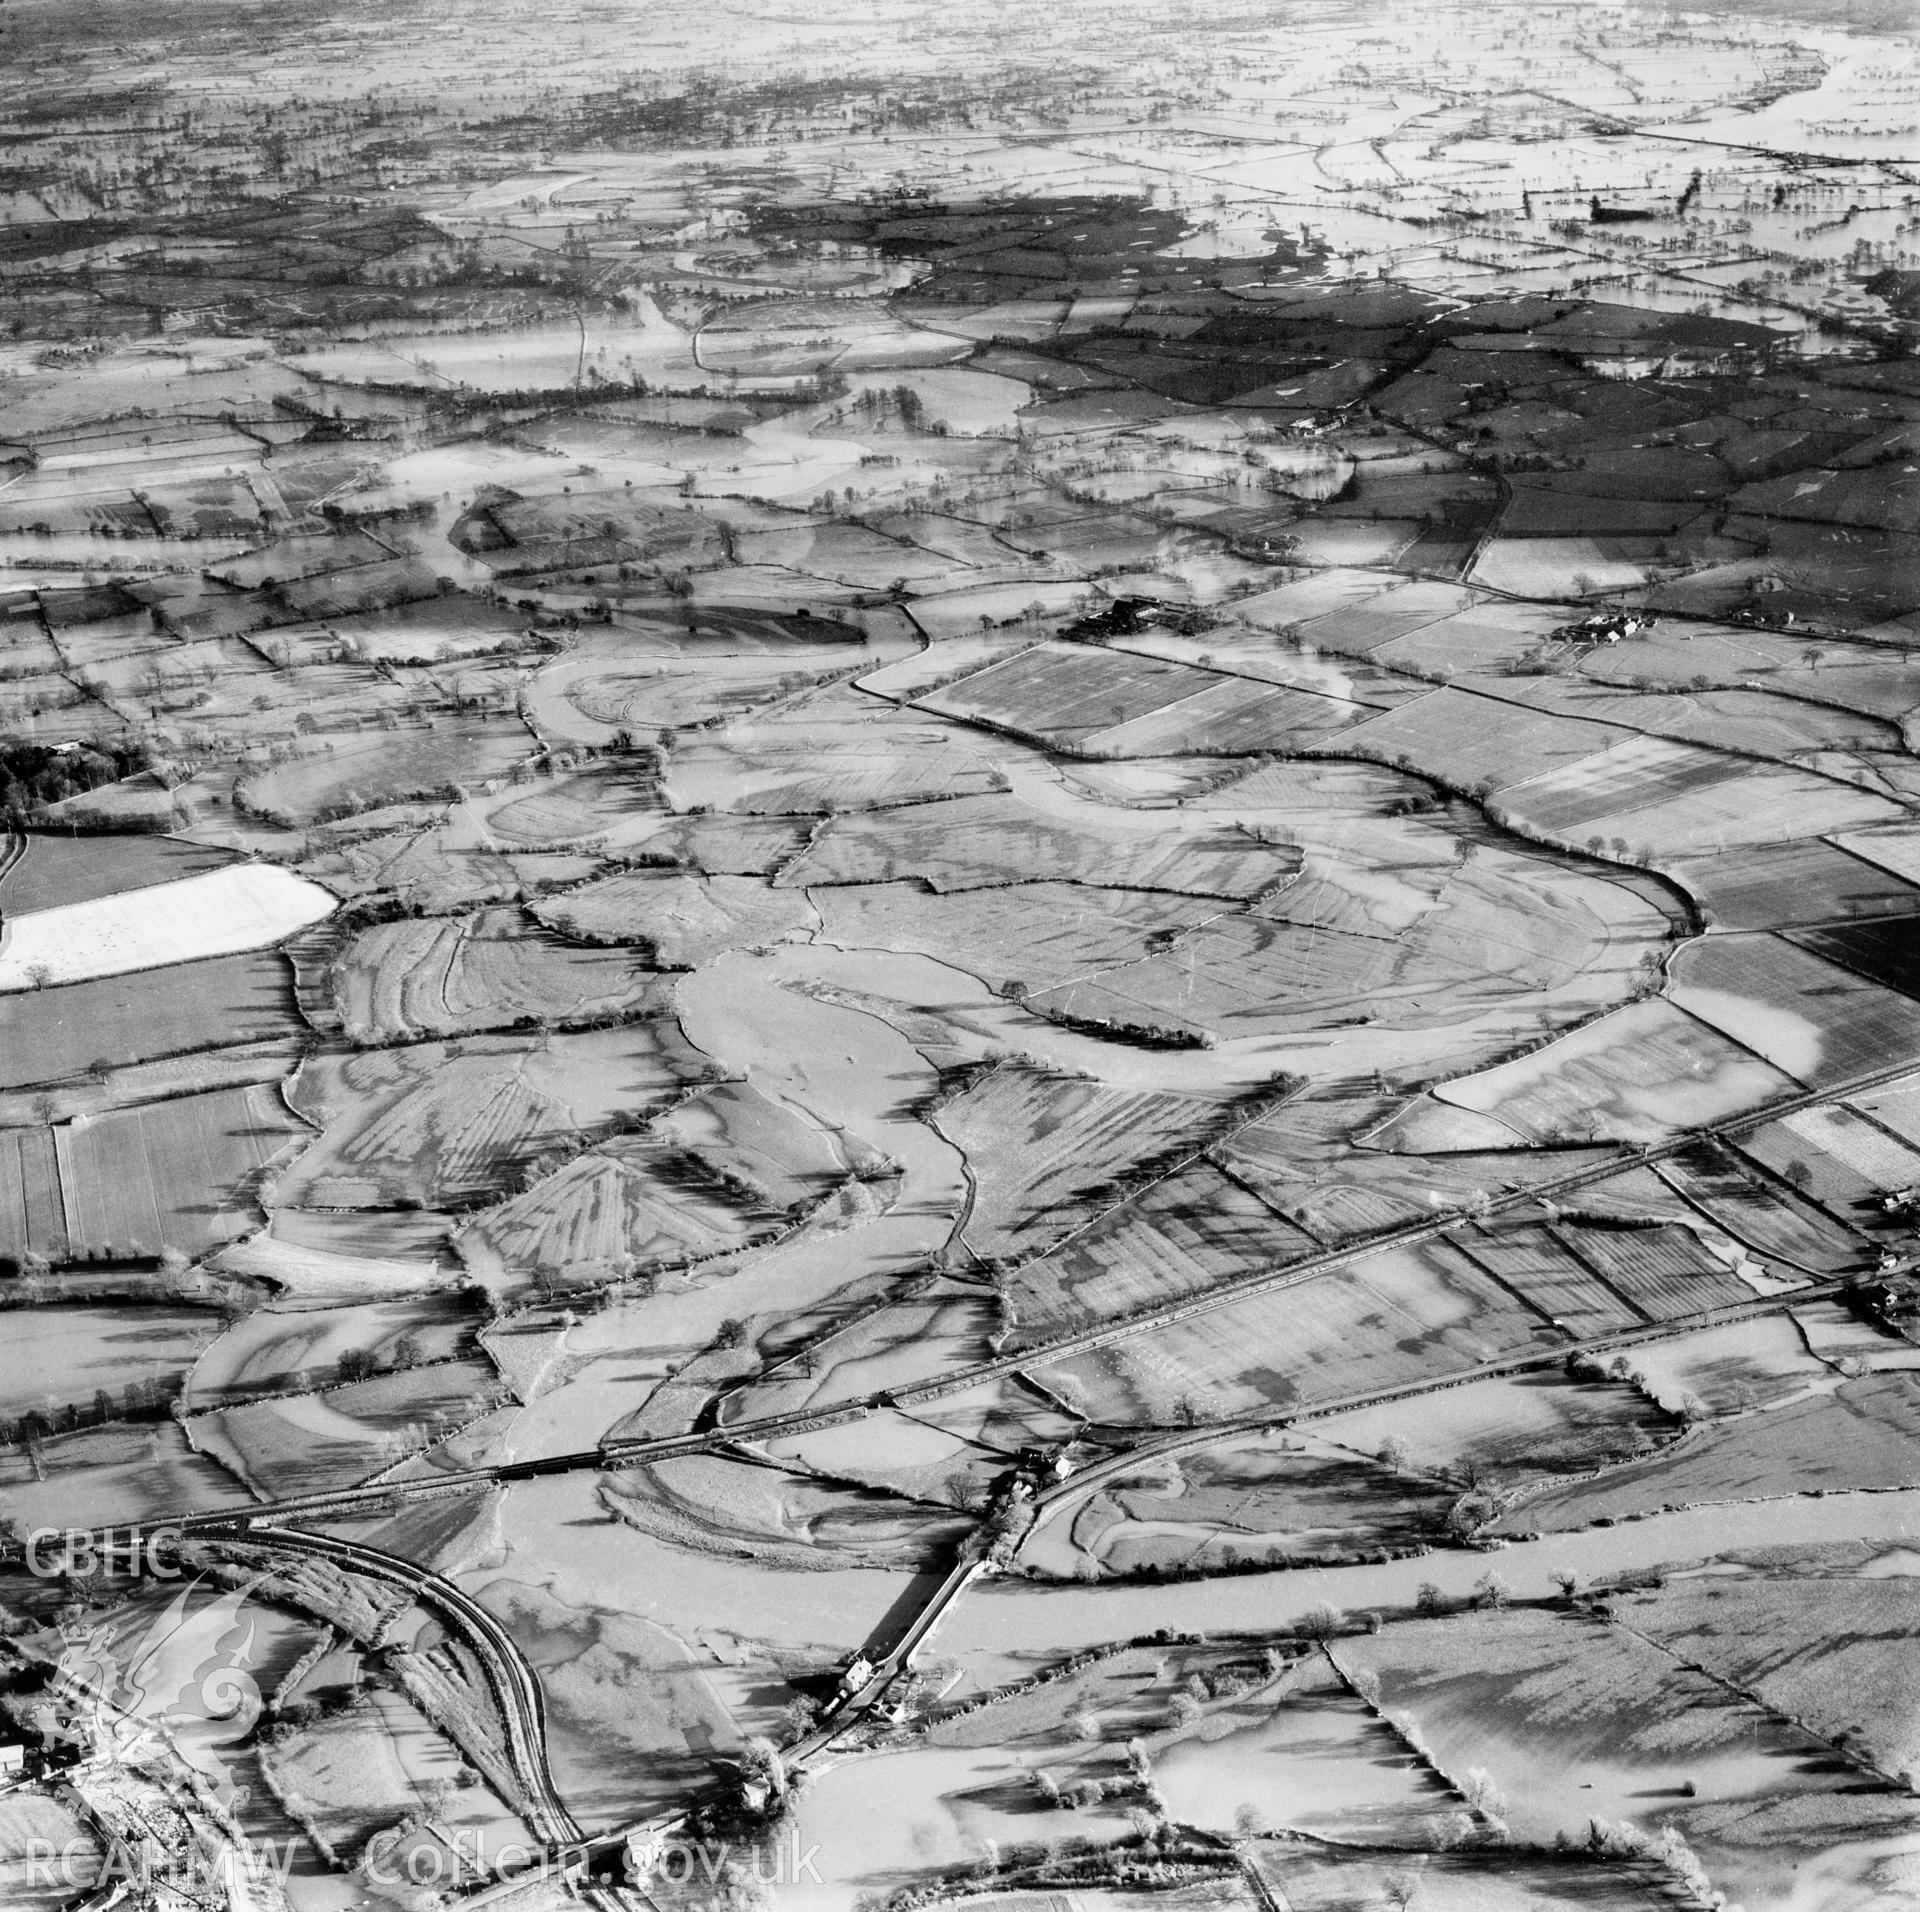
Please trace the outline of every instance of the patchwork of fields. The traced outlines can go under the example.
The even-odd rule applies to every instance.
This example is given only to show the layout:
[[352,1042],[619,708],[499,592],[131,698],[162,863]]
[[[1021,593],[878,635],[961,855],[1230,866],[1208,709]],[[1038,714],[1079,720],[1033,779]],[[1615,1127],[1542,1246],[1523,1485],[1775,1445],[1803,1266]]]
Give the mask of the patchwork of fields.
[[[55,1912],[569,1912],[1660,1912],[1891,1912],[1920,1905],[1920,483],[1920,253],[1910,159],[1920,56],[1886,4],[1647,8],[1025,9],[419,9],[326,0],[315,10],[9,10],[0,146],[0,1698],[0,1899]],[[82,1570],[100,1529],[175,1535],[182,1577]],[[28,1841],[57,1834],[90,1856],[86,1878],[39,1881]]]

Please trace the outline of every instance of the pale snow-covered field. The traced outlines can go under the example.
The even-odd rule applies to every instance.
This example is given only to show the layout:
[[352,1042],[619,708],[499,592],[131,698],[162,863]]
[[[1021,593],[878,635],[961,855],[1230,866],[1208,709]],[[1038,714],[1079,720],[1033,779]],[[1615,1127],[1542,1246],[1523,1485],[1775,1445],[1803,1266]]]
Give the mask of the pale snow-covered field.
[[338,900],[322,887],[270,863],[242,863],[180,880],[11,916],[0,922],[0,991],[31,989],[42,983],[66,983],[263,947],[331,914]]

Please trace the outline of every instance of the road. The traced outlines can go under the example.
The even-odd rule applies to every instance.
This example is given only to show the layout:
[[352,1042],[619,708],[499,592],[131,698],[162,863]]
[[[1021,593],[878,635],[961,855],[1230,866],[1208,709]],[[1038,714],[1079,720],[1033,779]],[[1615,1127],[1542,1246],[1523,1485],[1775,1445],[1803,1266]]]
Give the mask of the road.
[[[166,1524],[186,1533],[228,1539],[269,1552],[308,1553],[405,1591],[434,1611],[466,1641],[486,1671],[507,1730],[506,1752],[524,1797],[530,1827],[561,1861],[602,1849],[607,1839],[588,1839],[554,1787],[547,1757],[544,1696],[537,1675],[507,1628],[461,1588],[417,1563],[371,1546],[282,1524],[359,1517],[399,1500],[457,1494],[573,1470],[614,1468],[786,1437],[851,1422],[896,1406],[926,1401],[1300,1283],[1389,1248],[1427,1241],[1461,1224],[1461,1214],[1448,1212],[1310,1256],[1135,1315],[1061,1337],[909,1387],[884,1390],[818,1410],[801,1410],[648,1440],[609,1442],[589,1449],[182,1517]],[[1600,1354],[1764,1313],[1835,1292],[1841,1281],[1827,1278],[1785,1293],[1565,1343],[1551,1350],[1530,1348],[1466,1369],[1356,1395],[1151,1436],[1034,1495],[1040,1517],[1143,1460],[1557,1362],[1577,1350]],[[1606,1179],[1638,1161],[1661,1161],[1703,1140],[1735,1137],[1796,1109],[1834,1100],[1914,1073],[1910,1061],[1788,1097],[1731,1121],[1671,1137],[1666,1143],[1494,1198],[1488,1214],[1536,1203]],[[875,1703],[983,1567],[969,1548],[894,1639],[874,1643],[873,1676],[826,1722],[788,1751],[797,1758],[822,1748]]]
[[[163,1523],[187,1533],[233,1533],[276,1521],[356,1518],[400,1501],[447,1496],[554,1473],[628,1466],[683,1455],[723,1451],[733,1443],[770,1441],[846,1424],[882,1410],[919,1404],[1200,1316],[1253,1296],[1290,1288],[1387,1249],[1415,1245],[1443,1235],[1467,1218],[1457,1211],[1446,1211],[1240,1278],[1125,1318],[1059,1336],[918,1383],[886,1389],[821,1408],[808,1408],[652,1439],[606,1442],[587,1449],[343,1488],[336,1491],[172,1517]],[[1911,1075],[1914,1064],[1905,1061],[1781,1099],[1733,1120],[1683,1132],[1647,1150],[1623,1150],[1606,1162],[1494,1197],[1484,1213],[1490,1215],[1560,1197],[1618,1174],[1637,1163],[1665,1161],[1706,1140],[1730,1140],[1796,1110],[1826,1103]],[[1633,1331],[1582,1342],[1570,1339],[1550,1356],[1535,1351],[1502,1361],[1501,1371],[1563,1356],[1580,1348],[1625,1345]],[[1833,1284],[1813,1282],[1794,1292],[1802,1298],[1828,1291]],[[1465,1370],[1415,1388],[1468,1377]],[[1648,1331],[1670,1332],[1672,1323]]]

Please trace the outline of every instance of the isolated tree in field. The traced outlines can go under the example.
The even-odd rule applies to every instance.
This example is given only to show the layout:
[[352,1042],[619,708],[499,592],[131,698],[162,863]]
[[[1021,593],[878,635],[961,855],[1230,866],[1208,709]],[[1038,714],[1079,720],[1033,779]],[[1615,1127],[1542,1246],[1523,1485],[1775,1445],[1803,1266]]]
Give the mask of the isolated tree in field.
[[1416,1594],[1415,1611],[1424,1616],[1438,1615],[1445,1610],[1445,1596],[1437,1583],[1429,1581],[1421,1584]]
[[1396,1434],[1387,1437],[1381,1444],[1378,1454],[1380,1463],[1397,1472],[1403,1470],[1409,1458],[1410,1448],[1404,1437]]
[[1295,1631],[1308,1638],[1324,1641],[1338,1631],[1342,1622],[1341,1612],[1329,1602],[1320,1602],[1307,1610],[1295,1623]]
[[1511,1601],[1511,1590],[1507,1583],[1497,1574],[1489,1572],[1476,1584],[1475,1592],[1478,1603],[1484,1607],[1496,1610],[1505,1608]]
[[54,976],[51,966],[43,961],[37,961],[28,965],[25,972],[28,980],[35,990],[45,989],[53,982]]

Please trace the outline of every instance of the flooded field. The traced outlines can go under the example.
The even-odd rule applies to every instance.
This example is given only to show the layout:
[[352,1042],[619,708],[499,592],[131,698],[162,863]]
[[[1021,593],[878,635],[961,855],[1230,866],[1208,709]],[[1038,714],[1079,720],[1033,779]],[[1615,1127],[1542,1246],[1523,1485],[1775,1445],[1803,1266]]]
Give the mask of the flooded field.
[[[430,1912],[429,1902],[873,1912],[1541,1912],[1891,1912],[1920,1905],[1912,1642],[1920,1631],[1920,487],[1919,55],[1888,2],[1496,7],[933,9],[462,10],[325,0],[310,10],[10,10],[0,205],[0,1693],[0,1898],[100,1912]],[[112,1727],[129,1612],[171,1600],[157,1529],[224,1618],[127,1664],[164,1732]],[[27,1877],[28,1841],[57,1836],[129,1864],[66,1889]],[[173,1876],[217,1854],[257,1862],[229,1886]]]

